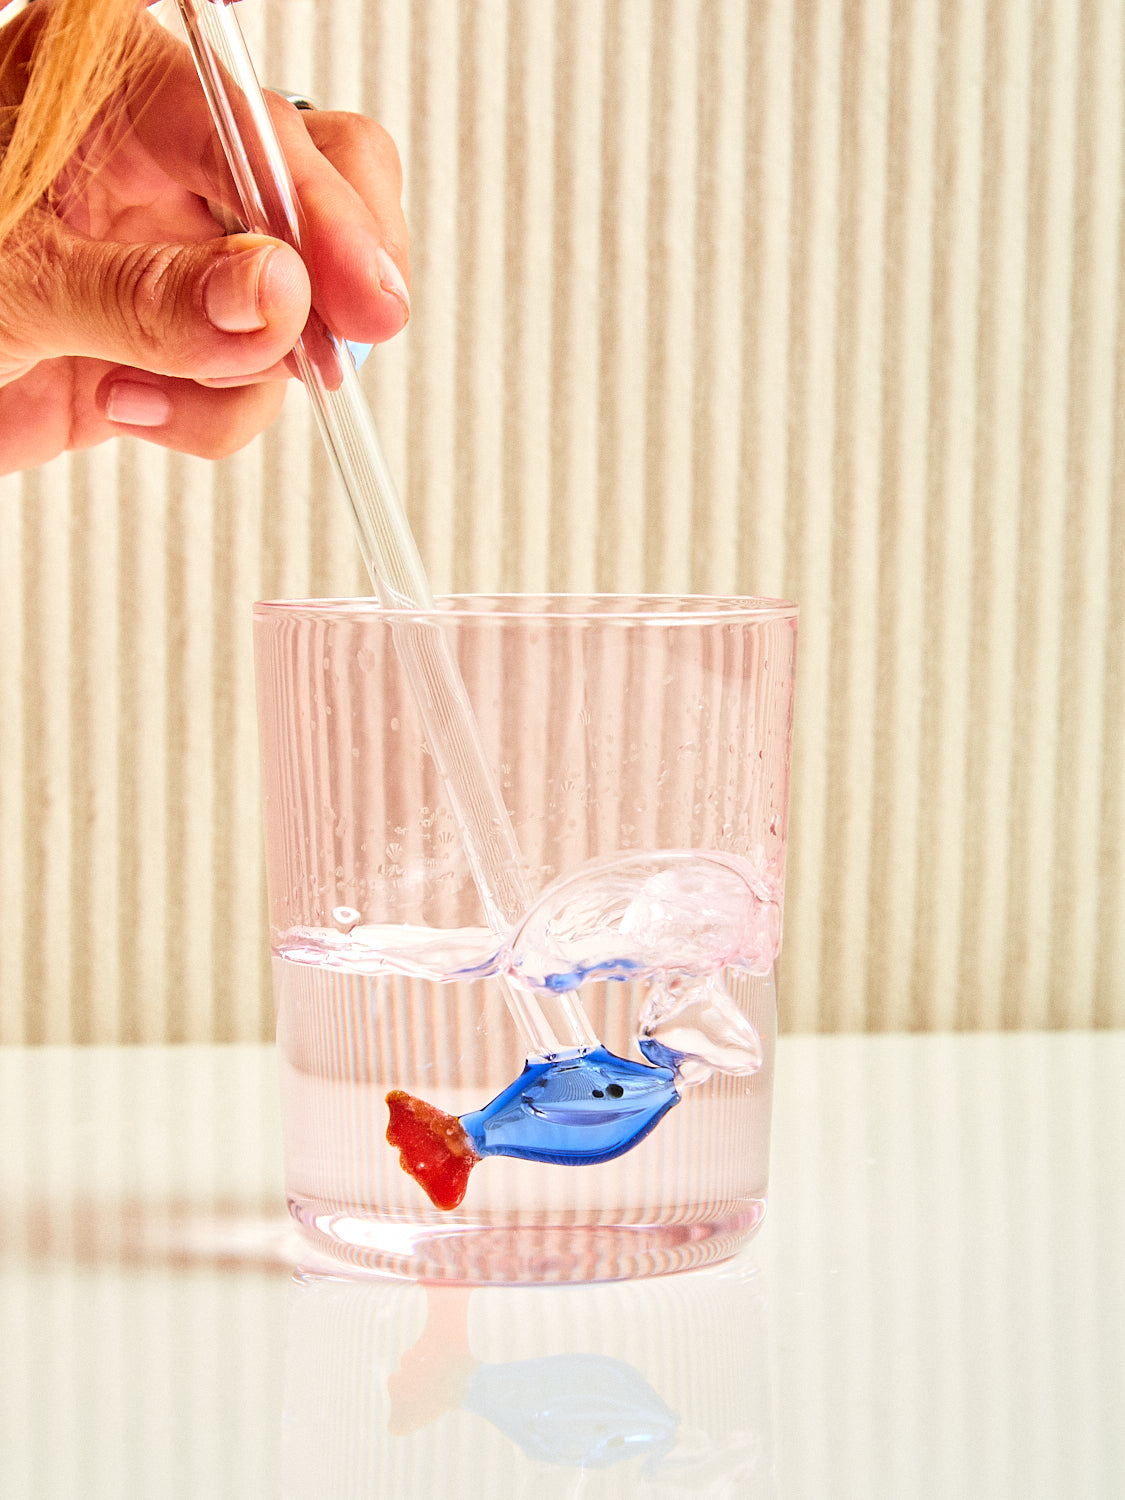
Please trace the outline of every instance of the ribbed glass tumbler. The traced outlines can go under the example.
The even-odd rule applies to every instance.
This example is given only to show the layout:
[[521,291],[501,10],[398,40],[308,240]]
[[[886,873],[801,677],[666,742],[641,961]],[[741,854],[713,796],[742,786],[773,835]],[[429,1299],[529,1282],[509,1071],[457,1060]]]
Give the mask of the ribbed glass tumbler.
[[[266,602],[255,607],[255,642],[287,1194],[292,1214],[315,1247],[356,1270],[465,1283],[611,1280],[696,1266],[733,1254],[759,1224],[766,1204],[776,1007],[775,966],[781,942],[797,615],[789,603],[744,597],[452,596],[427,614],[352,600]],[[512,866],[502,894],[486,890],[430,707],[419,706],[419,640],[451,670],[504,817],[492,820]]]

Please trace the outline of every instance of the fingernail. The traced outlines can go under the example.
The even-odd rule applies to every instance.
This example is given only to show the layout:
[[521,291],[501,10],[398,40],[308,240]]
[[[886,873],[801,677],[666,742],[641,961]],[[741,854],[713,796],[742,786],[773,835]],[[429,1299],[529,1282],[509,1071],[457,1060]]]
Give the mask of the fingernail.
[[409,292],[401,272],[393,259],[384,248],[380,247],[375,250],[378,279],[382,290],[400,301],[408,319],[410,312],[410,301]]
[[261,330],[268,324],[260,309],[259,294],[262,274],[273,251],[256,249],[226,256],[217,262],[206,279],[203,290],[203,302],[205,313],[214,327],[226,333],[243,333]]
[[172,404],[167,394],[156,385],[119,379],[110,385],[105,401],[105,416],[110,421],[128,426],[153,427],[163,425],[171,414]]

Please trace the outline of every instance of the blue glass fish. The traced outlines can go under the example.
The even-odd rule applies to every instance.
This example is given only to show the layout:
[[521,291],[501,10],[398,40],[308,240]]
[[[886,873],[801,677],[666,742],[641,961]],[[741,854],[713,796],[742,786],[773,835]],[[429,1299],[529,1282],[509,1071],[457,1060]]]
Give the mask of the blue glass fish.
[[624,1060],[600,1046],[585,1052],[527,1062],[520,1076],[482,1109],[455,1118],[399,1090],[387,1095],[390,1118],[386,1140],[400,1149],[400,1162],[439,1208],[454,1208],[462,1201],[472,1167],[485,1156],[500,1155],[560,1165],[590,1165],[610,1161],[642,1141],[679,1098],[673,1067]]
[[563,1165],[594,1164],[609,1161],[630,1149],[651,1132],[662,1116],[679,1100],[673,1071],[665,1066],[653,1066],[622,1059],[602,1047],[564,1058],[528,1062],[520,1076],[483,1109],[459,1117],[477,1156],[502,1155]]

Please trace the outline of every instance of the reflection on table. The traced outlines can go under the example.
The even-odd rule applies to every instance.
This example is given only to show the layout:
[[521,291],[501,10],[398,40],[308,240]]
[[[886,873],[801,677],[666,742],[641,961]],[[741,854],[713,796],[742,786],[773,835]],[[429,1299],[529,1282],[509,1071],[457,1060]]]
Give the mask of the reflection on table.
[[712,1272],[588,1288],[476,1289],[312,1279],[297,1282],[291,1295],[282,1462],[284,1496],[379,1494],[421,1500],[436,1496],[606,1497],[636,1494],[660,1499],[688,1494],[773,1496],[771,1409],[764,1302],[759,1279],[740,1261]]
[[762,1233],[736,1261],[679,1277],[586,1288],[462,1289],[343,1279],[308,1261],[282,1212],[274,1058],[270,1048],[0,1050],[0,1328],[5,1356],[0,1368],[0,1493],[30,1500],[292,1497],[615,1497],[810,1500],[826,1497],[1119,1497],[1125,1490],[1125,1035],[784,1039],[780,1049],[771,1212]]

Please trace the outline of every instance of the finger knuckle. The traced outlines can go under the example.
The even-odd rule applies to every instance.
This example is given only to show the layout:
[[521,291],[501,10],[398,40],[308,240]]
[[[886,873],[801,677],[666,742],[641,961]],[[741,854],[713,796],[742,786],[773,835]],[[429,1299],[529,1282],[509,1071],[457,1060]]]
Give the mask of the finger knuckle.
[[229,425],[229,418],[196,429],[177,443],[181,450],[199,458],[215,461],[229,458],[246,446],[254,434]]
[[381,171],[394,182],[400,192],[403,184],[403,173],[400,155],[394,139],[384,127],[372,120],[364,119],[365,139],[369,150],[378,163]]
[[254,434],[208,434],[198,440],[191,450],[194,455],[212,461],[220,461],[233,456],[246,446]]
[[270,94],[267,101],[269,110],[275,122],[290,129],[301,124],[301,112],[290,99],[282,95]]
[[337,144],[357,150],[373,161],[380,174],[391,182],[401,192],[403,181],[402,164],[396,143],[386,128],[368,116],[347,112],[339,112],[329,117],[321,116],[325,132],[330,132]]
[[[243,449],[269,425],[277,414],[282,403],[284,382],[272,383],[225,392],[221,405],[221,412],[200,437],[200,446],[194,450],[199,456],[216,460],[230,457]],[[281,388],[275,391],[269,387],[275,384]]]
[[129,332],[138,344],[158,345],[171,361],[182,353],[184,321],[180,316],[184,278],[183,259],[178,246],[130,246],[117,262],[111,285],[106,288],[107,297],[125,320]]
[[67,286],[70,268],[62,251],[58,235],[45,228],[40,234],[12,233],[4,240],[0,253],[3,259],[4,274],[0,278],[0,331],[5,355],[18,362],[25,357],[38,355],[45,321],[51,321],[59,301],[58,288]]

